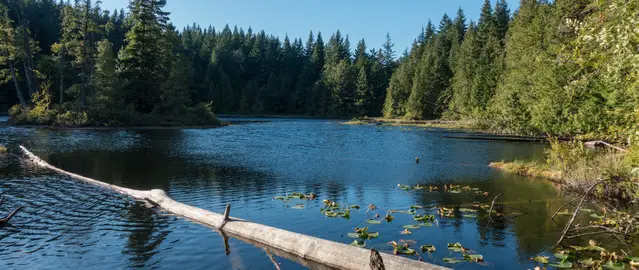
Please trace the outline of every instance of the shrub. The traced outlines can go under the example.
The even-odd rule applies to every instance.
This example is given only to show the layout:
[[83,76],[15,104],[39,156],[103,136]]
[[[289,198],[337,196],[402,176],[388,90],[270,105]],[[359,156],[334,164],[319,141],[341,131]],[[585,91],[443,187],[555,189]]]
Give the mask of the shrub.
[[55,125],[64,126],[84,126],[88,124],[89,120],[86,112],[65,111],[67,112],[59,114],[58,114],[54,122]]

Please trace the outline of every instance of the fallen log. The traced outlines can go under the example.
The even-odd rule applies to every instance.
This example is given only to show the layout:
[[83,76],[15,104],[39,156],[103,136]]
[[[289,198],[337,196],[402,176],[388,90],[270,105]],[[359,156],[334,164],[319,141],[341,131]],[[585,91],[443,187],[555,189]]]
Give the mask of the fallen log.
[[[276,254],[304,265],[319,265],[324,269],[371,269],[371,254],[369,250],[327,240],[288,231],[228,216],[231,207],[227,207],[227,218],[223,215],[178,202],[169,197],[163,190],[157,189],[146,191],[134,190],[109,184],[60,169],[47,163],[22,146],[19,147],[34,164],[85,182],[113,190],[119,193],[127,195],[139,200],[145,200],[169,212],[213,228],[223,228],[218,230],[246,242],[262,247],[267,247]],[[448,269],[443,267],[389,254],[381,253],[385,269]]]

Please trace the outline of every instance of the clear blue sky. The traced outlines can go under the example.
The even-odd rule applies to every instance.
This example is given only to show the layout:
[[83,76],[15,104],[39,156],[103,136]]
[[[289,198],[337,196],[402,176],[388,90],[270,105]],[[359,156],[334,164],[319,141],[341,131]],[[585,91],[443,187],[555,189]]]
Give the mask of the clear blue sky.
[[[204,27],[211,25],[220,30],[227,24],[247,29],[250,25],[254,31],[263,30],[281,38],[288,34],[290,38],[302,37],[305,42],[310,30],[322,32],[325,41],[338,29],[344,34],[348,34],[353,49],[358,40],[365,38],[368,48],[379,48],[384,43],[386,32],[390,33],[399,56],[412,42],[430,19],[437,25],[445,12],[453,18],[459,6],[463,8],[468,19],[477,20],[483,0],[167,0],[165,11],[171,12],[171,22],[180,29],[195,22]],[[127,8],[129,0],[103,0],[102,9]],[[520,0],[507,0],[512,12],[517,8]]]

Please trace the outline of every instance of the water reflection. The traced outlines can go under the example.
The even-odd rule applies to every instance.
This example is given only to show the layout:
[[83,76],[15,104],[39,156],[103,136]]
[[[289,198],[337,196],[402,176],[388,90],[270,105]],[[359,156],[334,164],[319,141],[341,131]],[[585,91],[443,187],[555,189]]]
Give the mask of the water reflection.
[[[375,226],[381,237],[367,242],[368,246],[390,251],[387,241],[405,239],[438,246],[438,252],[426,260],[442,265],[441,258],[447,256],[446,243],[458,241],[482,254],[492,266],[502,269],[531,267],[528,258],[552,245],[558,227],[546,221],[561,201],[561,196],[555,187],[545,182],[499,173],[486,166],[494,160],[540,159],[545,145],[539,144],[472,141],[445,139],[446,132],[369,126],[345,126],[328,120],[276,120],[208,130],[122,131],[54,131],[35,129],[0,128],[0,138],[15,154],[17,145],[23,144],[54,165],[76,173],[118,185],[139,189],[165,188],[177,201],[220,212],[228,202],[233,205],[233,215],[276,227],[344,243],[352,242],[344,235],[375,214],[354,210],[350,220],[325,218],[319,211],[322,198],[365,207],[371,203],[379,206],[382,217],[390,209],[402,210],[414,205],[458,207],[476,203],[489,203],[496,194],[503,193],[504,208],[496,209],[505,213],[522,211],[528,214],[513,218],[497,218],[491,221],[481,213],[478,218],[465,218],[459,213],[454,219],[441,219],[437,226],[415,230],[410,238],[399,234],[402,225],[415,223],[410,215],[397,214],[394,223]],[[63,252],[70,262],[84,266],[98,266],[106,262],[112,265],[120,259],[122,268],[180,267],[225,269],[238,267],[271,268],[271,262],[261,250],[231,239],[231,254],[226,257],[220,236],[210,230],[93,187],[84,186],[63,178],[30,168],[18,159],[4,167],[0,179],[0,192],[19,199],[14,203],[33,201],[34,206],[15,228],[0,228],[0,244],[6,252],[0,255],[5,263],[35,265],[17,256],[27,223],[43,223],[66,230],[77,230],[78,236],[70,240],[63,234],[49,241],[42,237],[30,239],[39,247],[52,242],[56,245],[71,241],[71,249]],[[490,195],[419,191],[405,192],[396,187],[398,183],[412,185],[451,184],[471,185]],[[271,198],[289,192],[317,193],[320,200],[305,202],[306,210],[290,209],[296,202],[285,204]],[[45,249],[34,248],[32,253],[49,263]],[[45,226],[30,229],[34,235],[44,233]],[[78,216],[67,220],[55,218],[61,215]],[[463,264],[459,268],[477,268],[479,265]],[[290,269],[302,267],[285,260]],[[26,200],[24,194],[41,194]],[[420,164],[414,164],[415,157],[420,157]]]

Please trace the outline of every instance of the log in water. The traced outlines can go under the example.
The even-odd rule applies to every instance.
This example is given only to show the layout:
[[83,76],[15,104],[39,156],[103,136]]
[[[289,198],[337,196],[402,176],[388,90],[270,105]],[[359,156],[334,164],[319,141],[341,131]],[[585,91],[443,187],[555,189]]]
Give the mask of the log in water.
[[[163,190],[157,189],[146,191],[130,189],[109,184],[63,170],[49,164],[32,153],[24,147],[20,146],[25,155],[35,164],[41,167],[50,169],[58,173],[66,175],[72,178],[112,190],[132,197],[139,200],[145,200],[169,212],[189,219],[210,227],[217,228],[223,227],[220,233],[227,233],[231,236],[252,244],[273,249],[275,254],[301,263],[305,265],[330,269],[370,269],[370,251],[365,249],[292,232],[244,220],[231,217],[226,221],[223,215],[181,203],[170,198]],[[447,269],[442,267],[422,262],[388,254],[381,254],[386,269]]]

